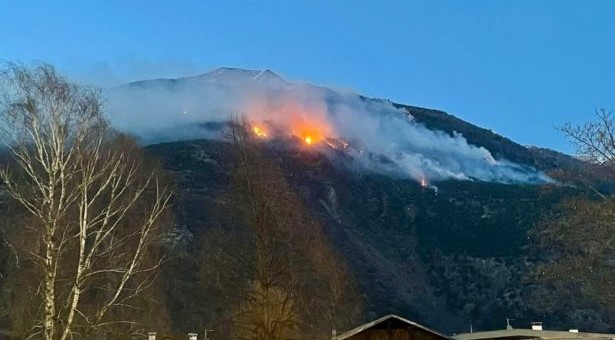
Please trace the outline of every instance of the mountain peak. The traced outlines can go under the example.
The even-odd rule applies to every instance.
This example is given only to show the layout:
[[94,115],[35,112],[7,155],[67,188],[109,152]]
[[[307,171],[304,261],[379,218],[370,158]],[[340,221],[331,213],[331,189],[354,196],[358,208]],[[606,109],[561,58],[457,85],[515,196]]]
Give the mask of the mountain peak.
[[265,78],[269,77],[280,78],[281,80],[281,77],[274,72],[269,69],[266,69],[261,71],[253,78]]
[[207,77],[230,76],[234,76],[253,77],[257,75],[262,71],[258,70],[254,70],[238,68],[228,67],[221,67],[211,71],[205,73],[198,77]]
[[270,69],[260,70],[256,70],[228,67],[222,67],[196,77],[202,80],[227,83],[228,82],[236,82],[253,81],[258,83],[271,85],[280,84],[288,84],[284,79]]

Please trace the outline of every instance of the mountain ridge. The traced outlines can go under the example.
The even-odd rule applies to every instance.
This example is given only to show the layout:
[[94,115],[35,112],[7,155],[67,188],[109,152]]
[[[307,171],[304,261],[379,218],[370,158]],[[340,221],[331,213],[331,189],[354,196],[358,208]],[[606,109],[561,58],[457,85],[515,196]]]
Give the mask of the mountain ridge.
[[585,167],[587,163],[570,155],[549,148],[536,146],[525,146],[515,142],[509,138],[464,120],[443,110],[432,109],[397,103],[392,103],[396,106],[405,109],[422,123],[431,128],[445,131],[450,134],[454,132],[459,132],[471,143],[484,146],[497,155],[513,161],[534,166],[543,171],[548,171],[559,167],[570,168]]
[[[450,138],[451,142],[448,148],[455,147],[455,139],[461,138],[467,141],[470,146],[482,147],[496,159],[501,159],[527,166],[546,172],[559,168],[578,168],[584,166],[584,162],[560,152],[543,148],[526,147],[492,131],[461,119],[444,111],[397,103],[389,100],[367,97],[354,92],[347,93],[308,83],[291,83],[269,69],[260,70],[223,67],[198,75],[172,79],[145,80],[126,84],[111,91],[111,99],[116,94],[127,90],[129,98],[136,97],[136,102],[149,102],[153,109],[148,111],[147,124],[151,124],[159,118],[150,112],[165,107],[170,107],[157,115],[166,115],[164,121],[176,120],[185,126],[190,124],[201,125],[225,120],[223,112],[246,113],[246,100],[252,101],[256,98],[283,98],[289,93],[299,103],[337,107],[340,100],[348,106],[347,110],[371,111],[376,110],[401,110],[415,122],[424,126],[435,133],[444,131]],[[162,135],[169,129],[162,124],[155,133],[145,134],[144,140],[151,142],[151,135],[158,133]],[[276,123],[282,116],[271,113],[271,122]],[[189,138],[201,138],[198,133],[192,128]],[[339,113],[333,112],[331,119],[338,119]],[[422,151],[418,150],[411,157],[420,156]],[[118,121],[128,120],[125,116],[120,116]],[[316,98],[323,103],[311,103]],[[184,115],[168,114],[173,111]],[[446,171],[457,172],[454,167]],[[380,132],[386,137],[390,132]],[[345,123],[338,123],[346,130]],[[214,115],[206,112],[220,112]],[[144,129],[141,123],[137,129]],[[358,138],[366,135],[361,132]],[[354,96],[359,99],[348,99]],[[426,161],[431,162],[428,155]],[[158,97],[165,99],[151,99]],[[395,129],[394,125],[389,128]]]

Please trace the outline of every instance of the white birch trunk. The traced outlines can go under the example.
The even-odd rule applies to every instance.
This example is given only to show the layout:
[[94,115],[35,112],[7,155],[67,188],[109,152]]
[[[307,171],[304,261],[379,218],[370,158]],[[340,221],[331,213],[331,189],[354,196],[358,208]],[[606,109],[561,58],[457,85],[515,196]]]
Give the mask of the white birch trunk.
[[[139,180],[139,164],[126,152],[113,145],[112,134],[102,114],[100,100],[96,92],[69,83],[57,76],[52,67],[43,65],[32,70],[11,64],[9,71],[2,74],[10,88],[4,92],[9,94],[0,100],[0,114],[5,124],[0,124],[5,142],[13,154],[17,167],[25,178],[15,179],[8,170],[0,171],[0,176],[11,196],[17,200],[36,221],[41,246],[33,256],[39,260],[42,271],[43,288],[40,294],[41,318],[31,328],[32,332],[25,337],[41,337],[46,340],[60,340],[75,339],[94,332],[103,325],[132,322],[132,320],[107,320],[110,310],[127,306],[133,297],[149,286],[148,277],[142,282],[134,282],[136,275],[154,270],[157,265],[144,269],[143,260],[157,231],[156,222],[168,205],[170,194],[159,186],[154,176]],[[153,187],[155,191],[151,206],[142,217],[128,221],[131,212],[144,198],[146,191]],[[97,309],[83,309],[82,293],[87,290],[96,290],[109,293],[101,296]],[[104,289],[93,284],[101,278],[107,279]],[[70,289],[61,291],[68,280]]]

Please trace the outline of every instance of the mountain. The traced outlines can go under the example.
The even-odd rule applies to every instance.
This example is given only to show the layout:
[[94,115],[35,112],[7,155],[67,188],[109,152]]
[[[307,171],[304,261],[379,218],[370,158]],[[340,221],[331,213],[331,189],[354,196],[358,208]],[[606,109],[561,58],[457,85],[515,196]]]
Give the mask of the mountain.
[[[220,221],[220,212],[229,210],[224,197],[228,195],[232,162],[227,145],[217,134],[229,117],[221,111],[241,112],[278,136],[267,142],[269,157],[279,163],[291,186],[310,210],[324,225],[333,245],[350,267],[366,300],[365,318],[370,319],[383,314],[398,313],[449,333],[467,331],[471,320],[474,330],[500,328],[506,318],[514,318],[520,323],[541,319],[554,327],[591,327],[595,330],[608,329],[608,320],[598,311],[586,310],[582,320],[576,311],[560,311],[551,315],[539,315],[532,309],[531,292],[535,287],[523,280],[532,263],[527,231],[546,212],[564,198],[587,193],[582,189],[545,180],[540,174],[556,171],[582,171],[587,163],[553,150],[525,146],[442,111],[405,105],[312,85],[291,83],[269,70],[261,71],[223,68],[198,76],[185,78],[136,82],[115,90],[111,98],[121,95],[141,104],[154,94],[155,106],[145,105],[149,111],[165,117],[165,125],[153,124],[150,129],[139,130],[141,139],[152,144],[148,148],[176,178],[178,196],[175,206],[178,219],[175,237],[182,256],[172,273],[182,273],[182,281],[169,280],[167,290],[173,292],[175,323],[184,328],[207,323],[208,316],[206,291],[199,293],[199,281],[192,273],[199,267],[194,255],[199,253],[199,238]],[[296,123],[288,116],[298,119],[327,120],[319,128],[333,135],[321,138],[326,142],[310,148],[301,145],[302,132],[292,132]],[[169,128],[169,122],[173,122],[173,133],[164,133],[167,143],[151,143]],[[420,168],[417,172],[402,172],[407,164]],[[427,178],[435,181],[434,191],[422,183]],[[393,149],[377,146],[380,142],[401,145]],[[383,128],[363,129],[369,123]],[[418,161],[404,163],[407,158]]]
[[533,310],[532,293],[536,285],[523,279],[534,264],[527,231],[552,207],[567,197],[592,194],[581,186],[559,183],[547,176],[555,171],[582,171],[587,165],[582,161],[556,151],[525,146],[442,111],[416,107],[363,96],[353,92],[289,82],[270,70],[261,71],[224,68],[193,77],[139,81],[106,91],[110,117],[116,126],[137,136],[152,156],[158,158],[175,183],[173,207],[177,222],[168,238],[168,259],[162,279],[174,329],[191,330],[214,326],[214,315],[235,306],[227,305],[199,280],[203,235],[222,226],[228,230],[238,228],[227,220],[234,208],[229,201],[233,163],[231,148],[223,136],[225,121],[237,113],[246,115],[264,137],[262,141],[267,157],[279,167],[293,192],[297,193],[308,210],[323,225],[332,247],[346,263],[364,300],[364,320],[394,312],[447,333],[468,332],[471,323],[475,331],[504,327],[506,318],[514,318],[519,325],[542,319],[549,328],[581,328],[600,332],[612,328],[610,316],[588,306],[542,315]]
[[164,86],[168,87],[179,86],[191,86],[208,84],[215,85],[223,85],[231,87],[245,84],[251,82],[258,84],[281,86],[289,84],[286,81],[271,70],[249,70],[234,68],[228,68],[224,67],[201,75],[181,78],[177,79],[161,79],[138,81],[127,84],[122,87],[137,88],[150,88],[153,86]]

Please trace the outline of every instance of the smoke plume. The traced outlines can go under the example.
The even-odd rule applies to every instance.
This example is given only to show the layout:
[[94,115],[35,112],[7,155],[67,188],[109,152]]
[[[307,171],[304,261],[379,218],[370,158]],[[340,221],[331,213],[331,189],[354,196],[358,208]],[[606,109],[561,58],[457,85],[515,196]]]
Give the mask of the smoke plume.
[[469,144],[463,135],[431,130],[416,121],[405,110],[397,108],[387,101],[363,98],[355,92],[335,90],[301,83],[289,83],[272,72],[223,68],[195,77],[144,81],[133,83],[107,91],[110,118],[120,129],[133,133],[145,143],[198,138],[217,138],[216,129],[207,129],[208,123],[223,123],[236,114],[245,114],[254,125],[255,132],[264,139],[284,134],[305,140],[307,147],[331,147],[346,153],[362,169],[412,178],[422,182],[450,179],[490,181],[508,183],[543,183],[551,181],[547,176],[533,169],[501,159],[496,160],[486,148]]

